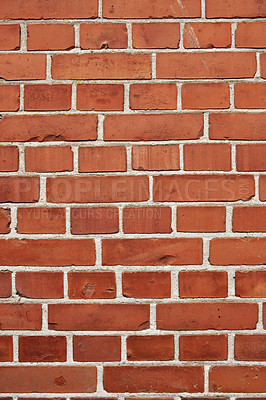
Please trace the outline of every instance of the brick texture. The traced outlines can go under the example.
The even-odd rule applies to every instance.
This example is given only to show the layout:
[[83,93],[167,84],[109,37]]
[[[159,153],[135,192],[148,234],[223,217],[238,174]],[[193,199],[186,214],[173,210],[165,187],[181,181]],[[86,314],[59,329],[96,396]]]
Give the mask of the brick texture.
[[256,400],[265,400],[266,386],[266,108],[266,0],[0,0],[0,399],[5,400]]

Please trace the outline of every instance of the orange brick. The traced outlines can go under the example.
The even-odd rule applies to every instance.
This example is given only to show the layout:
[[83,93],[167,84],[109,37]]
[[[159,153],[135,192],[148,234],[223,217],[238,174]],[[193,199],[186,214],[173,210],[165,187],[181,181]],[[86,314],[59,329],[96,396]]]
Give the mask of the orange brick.
[[182,108],[185,109],[223,109],[229,108],[230,104],[229,93],[229,85],[226,83],[185,83],[182,87]]
[[28,29],[27,42],[27,49],[31,51],[48,50],[72,50],[75,46],[74,26],[66,24],[31,24],[26,28]]
[[138,24],[134,23],[132,26],[133,44],[133,48],[144,48],[148,49],[165,48],[178,48],[180,39],[180,25],[177,23],[145,23]]
[[188,361],[227,360],[227,335],[192,335],[186,336],[184,335],[179,337],[179,357],[181,361]]
[[217,53],[211,52],[207,52],[203,53],[161,53],[157,54],[157,78],[176,79],[205,79],[207,78],[214,79],[239,78],[254,77],[257,67],[255,53],[229,52],[221,52]]
[[20,297],[40,299],[55,298],[63,298],[64,294],[63,291],[63,272],[17,272],[16,277],[16,287],[17,293]]
[[193,171],[193,170],[198,171],[202,170],[213,171],[231,171],[231,148],[230,144],[211,144],[194,144],[184,145],[184,170]]
[[82,110],[88,110],[111,111],[123,111],[124,105],[124,86],[117,84],[84,84],[77,86],[77,109]]
[[18,24],[2,24],[4,25],[0,25],[0,49],[1,51],[12,50],[19,50],[20,48],[20,25]]
[[0,202],[28,203],[37,202],[39,199],[39,177],[32,177],[26,176],[28,177],[18,176],[0,176]]
[[121,4],[121,0],[103,0],[103,17],[106,18],[144,18],[159,18],[196,17],[200,17],[201,13],[200,0],[182,0],[182,5],[175,1],[171,0],[166,0],[163,2],[160,0],[153,0],[151,5],[151,0],[136,0],[133,2],[130,0],[124,0]]
[[266,117],[266,113],[211,113],[210,116],[209,138],[217,140],[221,139],[230,140],[266,140],[265,131]]
[[[60,54],[53,56],[52,63],[52,75],[53,79],[132,79],[151,79],[151,54],[136,54],[118,53],[98,54],[94,54]],[[0,59],[0,67],[1,65],[1,57]]]
[[171,295],[171,276],[169,272],[125,272],[122,276],[122,286],[123,296],[129,298],[169,298]]
[[266,171],[266,144],[250,144],[248,145],[238,145],[236,148],[237,152],[236,153],[236,162],[238,171]]
[[1,85],[0,88],[0,111],[16,111],[19,109],[20,103],[20,87],[17,85]]
[[238,108],[266,108],[266,82],[255,83],[251,83],[241,83],[235,84],[235,107]]
[[126,207],[123,211],[123,227],[124,233],[171,233],[171,209],[168,207]]
[[154,336],[148,335],[150,336],[129,336],[127,339],[127,359],[130,361],[147,361],[158,360],[165,361],[174,359],[174,335],[158,335]]
[[69,171],[73,170],[73,154],[70,146],[66,146],[64,147],[27,147],[25,150],[25,170],[28,172],[32,171],[37,172],[46,172],[65,171]]
[[266,271],[236,271],[235,278],[235,290],[236,296],[244,298],[249,298],[266,297]]
[[198,201],[233,201],[242,200],[247,201],[255,195],[255,185],[253,176],[247,175],[188,175],[154,176],[154,180],[153,197],[155,201],[165,202],[174,201],[184,202],[185,201],[193,202]]
[[266,201],[266,176],[260,176],[259,181],[259,196],[261,201]]
[[266,207],[260,206],[262,207],[257,207],[251,206],[253,207],[234,207],[233,214],[233,232],[266,232],[265,219],[266,221]]
[[128,41],[126,24],[80,24],[80,45],[82,49],[120,49],[127,48]]
[[85,207],[81,208],[71,208],[71,233],[75,235],[82,234],[90,234],[111,233],[115,233],[119,232],[119,215],[118,208],[112,207]]
[[261,72],[261,77],[265,79],[266,79],[266,54],[261,54],[260,58]]
[[19,152],[17,147],[15,146],[2,146],[4,147],[0,147],[0,171],[2,172],[17,171],[19,167]]
[[226,211],[224,207],[206,206],[196,207],[198,206],[190,207],[177,207],[177,231],[184,232],[225,232],[225,223]]
[[182,272],[182,270],[179,274],[179,294],[180,298],[206,298],[227,297],[227,272],[209,271],[190,271]]
[[121,171],[127,171],[127,160],[126,151],[125,147],[119,146],[105,147],[102,146],[98,147],[83,147],[79,148],[79,172],[98,172]]
[[132,150],[132,168],[136,170],[180,170],[179,149],[179,145],[157,145],[155,146],[134,146]]
[[41,2],[37,2],[34,0],[15,0],[11,3],[7,0],[2,0],[1,2],[0,19],[71,19],[90,18],[94,18],[98,16],[98,4],[97,0],[76,0],[73,4],[72,0],[57,0],[56,2],[52,0],[46,0],[45,3]]
[[104,124],[104,139],[110,141],[143,141],[152,140],[156,141],[167,140],[198,139],[203,135],[203,120],[202,115],[193,113],[194,114],[173,114],[127,115],[113,115],[105,117]]
[[263,0],[256,1],[244,0],[215,0],[217,1],[210,0],[206,0],[206,14],[207,18],[241,18],[245,17],[247,18],[266,17],[266,9],[265,4]]
[[36,234],[49,233],[54,234],[65,233],[66,229],[66,213],[64,208],[26,207],[28,208],[18,208],[17,213],[17,233]]
[[266,23],[257,21],[255,22],[246,22],[238,23],[235,35],[236,35],[235,42],[236,40],[236,47],[243,48],[266,48]]
[[0,62],[1,78],[5,80],[25,80],[46,79],[46,55],[40,54],[0,54]]
[[159,110],[169,110],[177,108],[177,88],[175,84],[132,84],[130,87],[130,109]]
[[95,299],[99,298],[103,299],[114,298],[116,297],[116,291],[115,272],[68,272],[68,294],[70,299]]
[[24,104],[25,110],[33,111],[36,110],[46,111],[47,110],[69,110],[71,107],[71,85],[26,85],[24,89],[24,93],[25,97],[24,100]]
[[184,48],[223,48],[230,47],[231,43],[231,27],[229,23],[221,23],[218,22],[214,23],[194,23],[186,24],[184,30]]

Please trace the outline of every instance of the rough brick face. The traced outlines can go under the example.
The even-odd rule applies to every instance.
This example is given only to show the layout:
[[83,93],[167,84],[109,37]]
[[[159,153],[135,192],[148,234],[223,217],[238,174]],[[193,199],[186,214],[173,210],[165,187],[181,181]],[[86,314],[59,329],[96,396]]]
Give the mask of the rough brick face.
[[0,17],[0,400],[177,400],[265,400],[266,384],[266,133],[266,53],[266,0],[0,0]]

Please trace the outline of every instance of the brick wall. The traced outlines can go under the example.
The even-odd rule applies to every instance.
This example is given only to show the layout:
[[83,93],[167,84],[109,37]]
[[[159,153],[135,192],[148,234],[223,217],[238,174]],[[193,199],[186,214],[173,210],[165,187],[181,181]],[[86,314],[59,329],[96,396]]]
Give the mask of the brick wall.
[[266,392],[266,213],[266,118],[263,112],[266,104],[266,0],[98,0],[0,0],[0,25],[0,203],[0,387],[1,399],[57,398],[64,399],[91,398],[127,399],[131,398],[204,399],[212,397],[254,398],[255,394]]

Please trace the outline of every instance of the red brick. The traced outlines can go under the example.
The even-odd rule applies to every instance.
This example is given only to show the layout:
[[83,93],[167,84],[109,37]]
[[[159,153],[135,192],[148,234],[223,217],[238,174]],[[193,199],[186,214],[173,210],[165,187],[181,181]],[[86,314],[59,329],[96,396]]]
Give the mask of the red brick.
[[87,54],[60,54],[53,56],[52,63],[52,75],[53,79],[151,79],[151,54],[134,54],[120,53],[92,54]]
[[66,361],[66,338],[62,336],[20,336],[19,339],[19,362],[62,362]]
[[179,294],[180,298],[206,298],[227,297],[227,272],[209,271],[190,271],[182,272],[182,270],[179,274]]
[[79,147],[79,172],[106,172],[127,171],[127,161],[126,148],[121,146],[113,146],[107,147],[101,146],[95,147]]
[[235,359],[245,361],[266,361],[266,335],[256,335],[235,335]]
[[237,78],[254,77],[257,68],[256,65],[256,58],[254,53],[243,53],[239,52],[235,53],[223,52],[216,53],[212,52],[208,52],[204,53],[161,53],[157,54],[157,78],[180,79],[205,79],[207,78],[214,79]]
[[26,202],[35,202],[39,200],[39,177],[33,177],[11,176],[2,176],[0,179],[0,202],[9,202],[13,203]]
[[[12,304],[0,304],[0,320],[1,330],[41,330],[42,326],[42,308],[41,304]],[[0,391],[2,388],[0,383],[0,385]]]
[[236,47],[241,48],[266,48],[266,23],[257,21],[255,22],[246,22],[238,23],[235,35]]
[[177,23],[143,23],[139,24],[135,23],[132,26],[133,48],[144,48],[148,49],[165,48],[178,48],[180,39],[180,25]]
[[94,241],[91,239],[39,239],[36,240],[32,239],[8,239],[10,240],[0,239],[0,264],[5,265],[14,266],[18,265],[39,266],[61,266],[84,265],[94,265],[95,261],[94,246]]
[[47,201],[54,203],[70,203],[74,202],[78,203],[101,202],[107,203],[114,202],[127,202],[134,201],[138,202],[148,200],[149,196],[148,176],[111,176],[89,177],[78,177],[65,177],[47,178]]
[[2,0],[1,2],[0,19],[71,19],[90,18],[94,18],[98,16],[98,4],[97,0],[76,0],[74,3],[70,0],[57,0],[56,2],[52,0],[46,0],[45,3],[41,2],[37,2],[34,0],[13,0],[12,4],[7,0]]
[[132,168],[138,170],[180,170],[179,145],[154,145],[152,146],[134,146],[132,149]]
[[265,4],[263,0],[254,1],[246,0],[216,0],[215,2],[212,0],[206,0],[206,14],[207,18],[240,18],[244,17],[249,18],[266,17],[266,9]]
[[262,265],[266,263],[266,238],[252,237],[247,238],[220,238],[212,239],[210,243],[210,260],[211,264],[216,265],[252,265],[256,264],[258,265]]
[[126,24],[107,24],[102,23],[98,24],[80,24],[80,45],[82,49],[123,49],[127,48],[128,41]]
[[266,232],[265,219],[266,221],[266,207],[256,207],[234,207],[233,214],[233,232]]
[[127,359],[130,361],[147,361],[158,360],[165,361],[174,359],[174,335],[156,336],[150,336],[129,336],[127,339]]
[[27,26],[28,31],[27,34],[27,49],[31,51],[48,50],[69,50],[74,48],[75,44],[74,30],[74,26],[66,24],[31,24]]
[[168,207],[127,207],[123,209],[123,229],[124,233],[171,233],[171,209]]
[[191,335],[187,336],[185,335],[179,337],[179,359],[182,361],[190,361],[227,360],[227,335]]
[[25,110],[33,111],[37,110],[43,111],[52,110],[69,110],[71,107],[71,85],[53,85],[39,84],[37,85],[26,85],[24,89],[24,104]]
[[73,341],[73,357],[74,361],[83,362],[98,362],[117,361],[121,361],[121,338],[118,336],[74,336]]
[[53,298],[64,298],[63,285],[63,272],[16,272],[16,287],[17,293],[20,297],[40,299]]
[[242,145],[241,147],[239,144],[236,148],[236,155],[237,171],[266,171],[266,144],[250,144],[248,145]]
[[226,83],[185,83],[182,87],[182,109],[224,109],[229,108],[230,104],[229,93],[229,85]]
[[210,114],[210,130],[209,135],[210,139],[214,139],[219,140],[219,139],[240,140],[266,140],[265,131],[266,117],[266,113],[217,113],[215,114]]
[[[46,79],[46,55],[40,54],[0,54],[0,60],[1,78],[5,80],[25,80]],[[2,9],[2,3],[1,6]],[[0,13],[1,16],[1,10]]]
[[229,23],[221,23],[218,22],[214,23],[194,23],[186,24],[184,30],[184,48],[223,48],[230,47],[231,43],[231,27]]
[[51,233],[65,233],[66,229],[66,213],[64,208],[27,207],[28,208],[18,208],[17,213],[17,233],[24,233],[28,234],[32,233],[34,234]]
[[258,319],[258,305],[254,303],[219,303],[205,302],[203,303],[181,303],[159,304],[157,307],[157,328],[163,330],[205,330],[209,329],[216,330],[221,330],[228,329],[232,330],[255,329]]
[[70,299],[77,299],[114,298],[116,297],[116,291],[115,272],[68,272],[68,294]]
[[31,142],[56,141],[80,141],[95,140],[97,137],[97,115],[17,115],[15,116],[4,116],[0,121],[0,133],[2,141]]
[[244,393],[265,393],[266,389],[266,367],[257,365],[251,366],[239,366],[241,365],[233,366],[227,365],[225,366],[215,366],[211,367],[210,372],[210,379],[209,388],[210,392],[220,392],[227,393],[231,392]]
[[191,202],[200,201],[227,201],[248,200],[253,197],[255,193],[254,182],[254,177],[247,175],[185,175],[155,176],[154,179],[154,201],[166,202],[173,201],[178,201],[182,202],[187,201]]
[[119,215],[118,208],[112,207],[92,207],[88,208],[82,207],[84,208],[71,208],[71,233],[75,235],[82,234],[90,234],[111,233],[115,233],[119,232]]
[[184,145],[184,170],[197,171],[203,170],[214,171],[231,171],[231,148],[230,144],[211,144],[194,144]]
[[189,393],[203,392],[204,388],[203,375],[203,367],[199,366],[165,366],[108,366],[104,367],[104,377],[103,375],[104,389],[108,392],[114,392],[122,393],[126,392],[133,393],[157,393],[166,392],[170,393],[183,392],[191,392]]
[[170,238],[168,239],[102,239],[103,265],[156,265],[173,265],[202,264],[202,239],[174,239]]
[[258,83],[252,82],[246,83],[239,83],[235,84],[235,108],[249,108],[258,109],[266,107],[266,82],[256,82]]
[[17,147],[15,146],[2,146],[0,149],[0,171],[2,172],[17,171],[19,167],[19,151]]
[[12,336],[0,336],[0,362],[4,362],[13,361],[13,340]]
[[133,2],[129,0],[125,0],[122,2],[119,0],[103,0],[103,16],[106,18],[144,18],[168,18],[189,17],[191,18],[196,17],[200,17],[201,13],[200,4],[200,0],[182,0],[182,6],[177,1],[171,0],[167,0],[163,2],[160,0],[136,0]]
[[163,272],[127,272],[123,273],[122,278],[122,291],[124,297],[133,298],[164,298],[171,297],[171,276],[170,272]]
[[154,141],[168,140],[199,139],[203,134],[203,120],[202,115],[193,113],[195,114],[168,114],[160,115],[156,114],[146,115],[117,115],[107,116],[104,121],[104,139],[111,141],[143,141],[156,140]]
[[236,296],[241,297],[253,298],[262,297],[266,297],[266,271],[236,271],[235,278],[235,290]]
[[261,201],[266,201],[266,176],[261,175],[259,178],[259,196]]
[[[12,294],[12,286],[11,279],[12,273],[9,271],[0,271],[0,298],[6,298],[11,296]],[[1,335],[0,337],[1,339]]]
[[0,233],[4,234],[10,232],[10,227],[11,219],[10,210],[8,209],[0,208]]
[[177,207],[177,231],[184,232],[225,232],[225,224],[226,210],[224,207],[206,206],[197,207],[197,206],[186,206],[182,207]]
[[139,109],[148,110],[169,110],[177,108],[177,86],[174,84],[131,84],[130,87],[130,108],[135,110]]
[[0,389],[2,393],[52,393],[90,393],[96,390],[97,371],[95,366],[37,366],[6,366],[0,367],[1,378]]
[[19,50],[20,48],[20,25],[18,24],[7,24],[9,25],[4,24],[0,26],[0,49],[1,51],[12,50]]
[[140,330],[145,330],[149,328],[149,304],[123,304],[119,303],[117,304],[57,304],[49,305],[48,319],[49,329],[55,330],[86,331],[115,331],[119,330],[123,331]]
[[0,111],[17,111],[19,110],[20,102],[20,87],[17,85],[1,85],[0,88]]
[[123,111],[124,105],[124,85],[116,84],[83,84],[77,86],[77,110],[86,110],[109,111]]
[[62,147],[25,147],[25,170],[28,172],[56,172],[73,171],[73,154],[70,146],[66,146]]

